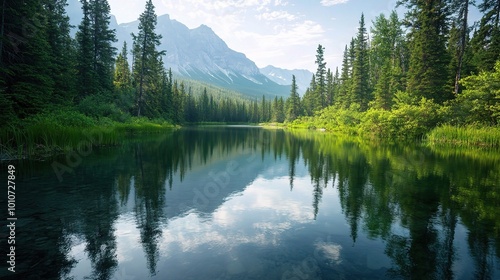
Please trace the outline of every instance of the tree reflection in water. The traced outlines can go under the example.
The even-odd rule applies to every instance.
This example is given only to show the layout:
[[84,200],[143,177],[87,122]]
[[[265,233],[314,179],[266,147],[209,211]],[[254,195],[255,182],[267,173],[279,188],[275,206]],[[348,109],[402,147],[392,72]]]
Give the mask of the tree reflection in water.
[[[92,272],[81,273],[93,279],[112,279],[116,273],[120,258],[117,243],[116,221],[123,212],[134,212],[134,224],[138,230],[150,277],[154,277],[157,273],[163,231],[173,219],[195,211],[202,217],[211,215],[236,192],[243,192],[248,184],[260,175],[258,165],[286,158],[289,190],[293,193],[298,165],[305,164],[310,177],[312,216],[315,221],[321,212],[322,200],[325,190],[333,188],[337,191],[342,212],[350,229],[350,240],[355,248],[361,233],[374,240],[382,240],[385,245],[385,253],[393,262],[385,277],[411,279],[454,279],[468,276],[455,269],[462,253],[457,246],[457,225],[466,226],[468,253],[474,262],[471,277],[478,279],[492,279],[500,257],[500,205],[500,159],[498,151],[483,151],[476,153],[457,153],[456,149],[433,149],[420,145],[388,145],[308,131],[290,131],[247,128],[213,127],[180,129],[151,139],[135,139],[117,148],[96,150],[76,171],[74,177],[59,183],[46,163],[25,163],[23,180],[20,184],[24,199],[19,203],[20,215],[38,235],[42,232],[48,237],[43,239],[19,231],[19,254],[25,257],[18,270],[35,272],[44,279],[67,277],[80,259],[73,258],[79,240],[85,245],[80,254],[86,255]],[[231,187],[218,189],[218,194],[202,207],[194,202],[192,190],[179,190],[178,184],[199,170],[215,168],[234,158],[244,158],[241,176],[231,178]],[[13,279],[28,275],[22,273],[14,275],[0,275]],[[197,186],[202,193],[204,185]],[[0,246],[7,250],[5,242]]]

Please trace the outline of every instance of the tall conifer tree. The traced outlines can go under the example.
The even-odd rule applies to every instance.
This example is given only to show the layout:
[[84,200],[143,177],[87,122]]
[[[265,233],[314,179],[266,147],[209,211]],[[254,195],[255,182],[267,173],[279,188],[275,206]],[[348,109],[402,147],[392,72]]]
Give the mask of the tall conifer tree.
[[496,61],[500,60],[500,0],[482,0],[481,4],[478,5],[479,10],[483,15],[480,21],[479,26],[474,35],[472,41],[474,52],[474,63],[478,70],[482,70],[489,71],[493,70]]
[[47,13],[47,38],[51,48],[51,61],[49,73],[54,83],[54,96],[52,99],[53,102],[62,103],[70,103],[76,95],[76,50],[74,46],[73,40],[70,36],[70,27],[69,18],[66,13],[65,9],[67,5],[67,0],[44,0],[45,4],[45,9]]
[[317,64],[316,79],[316,88],[314,92],[312,101],[313,105],[313,111],[319,110],[326,107],[326,81],[327,77],[326,76],[327,72],[326,67],[326,63],[324,59],[324,47],[320,44],[317,49],[316,58],[315,64]]
[[298,89],[296,82],[296,78],[295,75],[292,75],[292,82],[290,95],[288,99],[286,101],[286,120],[288,121],[292,121],[299,117],[300,113],[300,97],[297,91]]
[[132,86],[131,73],[129,64],[127,59],[128,55],[127,45],[125,41],[124,43],[121,51],[118,55],[116,62],[114,78],[114,85],[116,89],[120,90],[124,90],[128,89]]
[[106,91],[111,92],[113,88],[113,76],[114,58],[117,50],[112,45],[116,40],[115,30],[110,29],[110,7],[107,0],[90,0],[89,2],[91,26],[93,54],[92,64],[93,70],[97,74],[98,91]]
[[[139,17],[139,30],[138,34],[132,34],[134,43],[133,44],[133,53],[134,57],[133,74],[137,89],[137,99],[136,103],[137,111],[137,116],[141,116],[144,104],[150,99],[153,93],[151,90],[157,74],[154,70],[158,68],[158,64],[163,53],[157,50],[162,36],[156,33],[155,30],[157,22],[157,17],[155,13],[155,8],[151,0],[147,0],[145,10]],[[175,98],[176,94],[174,91],[173,97]]]
[[361,17],[358,32],[355,43],[355,49],[354,47],[355,56],[352,73],[352,93],[353,101],[361,105],[360,106],[361,110],[366,110],[369,102],[371,98],[371,93],[369,87],[369,58],[367,36],[366,29],[364,21],[364,16],[362,13]]
[[54,88],[54,82],[48,70],[52,68],[52,62],[51,47],[48,41],[47,28],[47,13],[41,0],[20,0],[3,2],[2,11],[2,32],[4,36],[0,40],[2,40],[0,66],[0,83],[2,97],[0,97],[0,106],[2,110],[2,118],[10,118],[16,115],[21,118],[37,113],[48,105],[53,96]]
[[407,14],[407,21],[412,23],[410,33],[410,49],[411,55],[410,59],[407,86],[407,91],[414,97],[424,97],[428,99],[432,99],[437,102],[442,102],[452,97],[452,89],[450,85],[450,77],[448,69],[450,59],[446,47],[446,37],[450,12],[449,7],[449,1],[439,0],[425,1],[409,0],[402,1],[410,11]]

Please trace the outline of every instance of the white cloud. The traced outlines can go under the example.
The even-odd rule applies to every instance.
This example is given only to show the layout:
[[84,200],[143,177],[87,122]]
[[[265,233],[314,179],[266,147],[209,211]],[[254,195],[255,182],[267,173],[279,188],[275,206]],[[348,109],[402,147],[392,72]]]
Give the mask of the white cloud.
[[324,6],[333,6],[335,5],[347,3],[350,0],[322,0],[321,3]]
[[279,0],[275,0],[274,5],[277,6],[287,6],[289,3],[286,1]]
[[[289,62],[290,66],[287,67],[310,69],[313,66],[315,50],[318,43],[322,41],[325,34],[324,28],[318,23],[308,20],[290,23],[285,25],[279,25],[273,24],[271,28],[268,28],[266,33],[243,30],[236,30],[233,34],[235,42],[244,42],[245,52],[249,57],[256,62],[259,67],[263,67],[276,61]],[[235,44],[236,47],[242,49],[243,47]]]
[[283,20],[292,21],[298,18],[297,17],[297,16],[291,14],[285,11],[275,11],[271,12],[267,12],[257,16],[257,18],[264,20],[272,21],[275,20]]

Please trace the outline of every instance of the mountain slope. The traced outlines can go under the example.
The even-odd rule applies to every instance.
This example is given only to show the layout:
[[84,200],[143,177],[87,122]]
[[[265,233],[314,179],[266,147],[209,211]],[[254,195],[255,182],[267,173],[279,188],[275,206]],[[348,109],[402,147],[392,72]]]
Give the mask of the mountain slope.
[[298,92],[301,94],[305,93],[306,89],[309,87],[312,77],[313,73],[308,70],[303,69],[299,69],[289,70],[276,67],[270,65],[260,69],[261,73],[271,80],[277,83],[277,84],[290,86],[292,83],[292,76],[295,75],[296,79],[296,83],[298,87]]
[[[241,92],[247,95],[258,97],[264,94],[270,96],[286,96],[289,91],[289,87],[277,84],[260,73],[256,65],[243,54],[230,49],[224,41],[214,33],[206,24],[192,30],[176,20],[171,20],[168,15],[158,16],[157,31],[162,37],[160,49],[167,51],[164,60],[166,68],[171,68],[174,73],[187,78],[198,80]],[[117,36],[120,42],[132,40],[128,34],[138,32],[138,21],[130,23],[120,24],[119,28],[126,32],[117,32]]]

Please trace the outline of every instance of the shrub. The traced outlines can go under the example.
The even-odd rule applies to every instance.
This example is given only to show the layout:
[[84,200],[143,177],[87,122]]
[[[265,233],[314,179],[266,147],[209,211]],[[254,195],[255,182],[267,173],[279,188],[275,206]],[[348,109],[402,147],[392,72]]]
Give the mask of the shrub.
[[69,109],[60,109],[55,111],[42,113],[29,118],[24,121],[25,126],[42,126],[44,125],[56,127],[77,127],[82,128],[95,126],[96,124],[94,119],[83,114],[77,111]]

